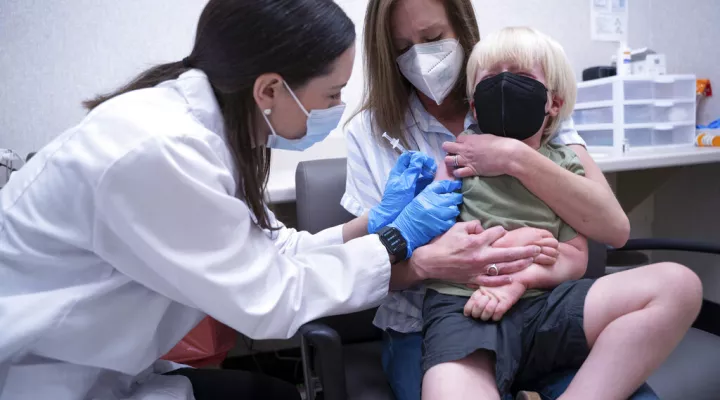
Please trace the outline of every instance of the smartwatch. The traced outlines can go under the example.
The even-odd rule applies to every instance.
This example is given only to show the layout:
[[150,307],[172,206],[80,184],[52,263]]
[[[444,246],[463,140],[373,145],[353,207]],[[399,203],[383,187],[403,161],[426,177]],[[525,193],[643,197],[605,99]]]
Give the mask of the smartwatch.
[[377,231],[381,242],[385,247],[387,249],[388,253],[395,257],[395,261],[397,262],[405,260],[407,256],[407,242],[398,229],[394,227],[386,226]]

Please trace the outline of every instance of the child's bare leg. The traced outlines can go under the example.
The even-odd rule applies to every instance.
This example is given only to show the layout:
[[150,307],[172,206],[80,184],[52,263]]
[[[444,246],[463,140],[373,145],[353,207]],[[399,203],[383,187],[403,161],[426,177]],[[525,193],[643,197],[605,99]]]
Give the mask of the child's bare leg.
[[439,364],[429,369],[424,376],[422,386],[422,400],[444,400],[448,399],[459,400],[465,399],[482,400],[499,400],[499,395],[495,379],[495,365],[494,356],[491,352],[480,350],[461,360]]
[[601,278],[590,289],[584,305],[584,327],[587,339],[592,349],[589,355],[561,399],[627,399],[667,357],[684,335],[698,314],[702,300],[702,286],[698,277],[686,267],[672,263],[661,263],[615,274]]

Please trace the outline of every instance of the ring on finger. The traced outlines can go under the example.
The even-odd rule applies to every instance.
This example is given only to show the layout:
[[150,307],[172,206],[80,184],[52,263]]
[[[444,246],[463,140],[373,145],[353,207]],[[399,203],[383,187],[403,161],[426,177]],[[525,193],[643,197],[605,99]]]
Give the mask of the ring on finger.
[[458,168],[459,166],[458,157],[460,156],[456,155],[453,158],[453,164],[454,168]]
[[492,276],[496,276],[499,274],[499,270],[496,264],[493,264],[488,268],[487,275]]

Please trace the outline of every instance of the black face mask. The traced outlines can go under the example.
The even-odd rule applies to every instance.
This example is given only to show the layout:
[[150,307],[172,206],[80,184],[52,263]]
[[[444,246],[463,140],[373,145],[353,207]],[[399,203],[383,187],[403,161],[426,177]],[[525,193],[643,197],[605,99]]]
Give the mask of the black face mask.
[[474,105],[477,117],[478,127],[482,132],[522,140],[529,138],[539,131],[547,114],[545,108],[547,101],[547,88],[540,82],[532,78],[508,72],[504,72],[491,78],[483,80],[476,85],[474,96]]

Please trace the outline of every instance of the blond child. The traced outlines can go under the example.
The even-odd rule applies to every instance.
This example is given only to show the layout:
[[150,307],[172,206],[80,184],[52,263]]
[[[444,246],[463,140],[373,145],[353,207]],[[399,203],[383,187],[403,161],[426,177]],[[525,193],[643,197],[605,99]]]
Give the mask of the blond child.
[[[424,333],[423,382],[423,399],[465,398],[464,392],[486,389],[488,395],[476,398],[493,398],[492,391],[505,398],[517,387],[559,369],[580,367],[590,351],[583,328],[583,306],[592,280],[580,280],[587,266],[587,241],[513,176],[504,175],[495,177],[472,177],[463,179],[463,204],[460,220],[479,220],[485,229],[499,224],[508,230],[530,227],[547,230],[560,242],[558,261],[551,267],[533,265],[515,275],[511,284],[495,288],[481,288],[476,291],[446,282],[431,282],[423,306]],[[551,142],[562,120],[570,116],[575,102],[576,86],[573,71],[560,45],[545,35],[529,28],[506,28],[481,40],[470,55],[467,70],[467,91],[477,123],[462,134],[494,134],[520,140],[562,167],[576,174],[584,174],[582,164],[570,148]],[[441,177],[452,174],[440,171]]]

